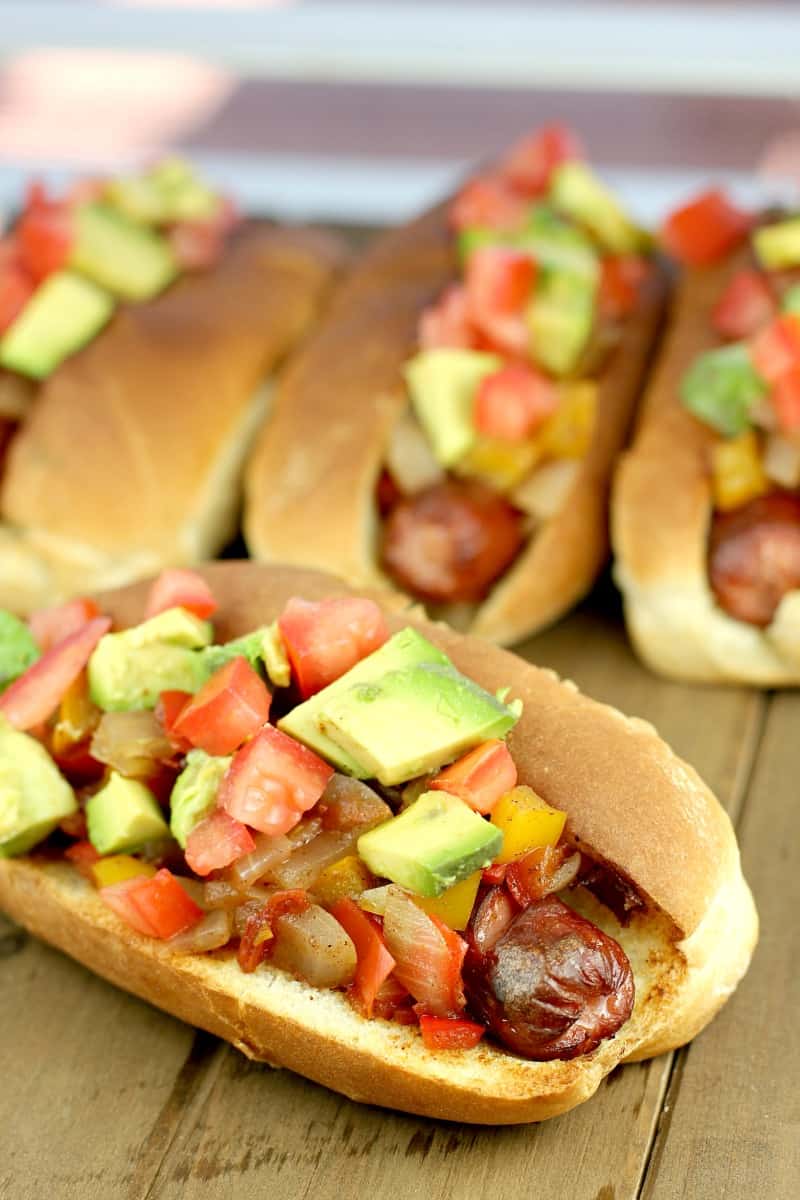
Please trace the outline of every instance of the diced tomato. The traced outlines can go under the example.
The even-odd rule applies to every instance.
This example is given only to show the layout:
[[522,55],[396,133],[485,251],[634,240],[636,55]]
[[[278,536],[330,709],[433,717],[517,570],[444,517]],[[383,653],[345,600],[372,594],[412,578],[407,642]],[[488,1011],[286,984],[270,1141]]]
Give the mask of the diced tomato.
[[356,597],[342,597],[313,602],[291,597],[278,621],[278,625],[291,664],[293,677],[303,698],[309,697],[337,679],[385,643],[389,635],[387,626],[381,610],[373,600]]
[[444,291],[437,302],[424,310],[419,320],[418,335],[420,347],[426,349],[445,347],[456,348],[474,348],[476,343],[475,331],[469,320],[466,288],[460,285],[452,285]]
[[204,219],[179,221],[172,225],[167,234],[170,245],[179,264],[187,270],[205,269],[214,266],[222,256],[229,233],[239,221],[239,215],[230,198],[221,198],[218,210],[213,216]]
[[23,211],[27,212],[49,207],[51,202],[48,196],[46,187],[42,181],[34,178],[29,181],[26,187],[25,195],[25,199]]
[[517,781],[517,769],[505,743],[494,738],[477,747],[440,772],[428,785],[433,790],[442,790],[459,797],[473,809],[483,814],[490,813],[503,795],[514,787]]
[[754,334],[772,319],[776,311],[776,302],[767,276],[762,272],[752,269],[742,269],[734,274],[714,307],[712,314],[712,323],[715,330],[724,337],[733,340],[744,339]]
[[86,626],[91,621],[100,616],[100,610],[93,600],[86,598],[77,598],[63,604],[36,611],[30,617],[28,623],[31,632],[41,651],[45,652],[57,643]]
[[484,1026],[463,1018],[441,1017],[422,1014],[419,1019],[420,1028],[424,1044],[429,1050],[461,1050],[470,1049],[477,1045],[487,1030]]
[[19,247],[21,261],[34,280],[40,282],[52,273],[68,265],[74,242],[74,225],[73,216],[67,204],[53,202],[35,204],[24,213],[17,224],[15,231]]
[[88,827],[84,809],[79,809],[63,818],[59,823],[59,829],[69,837],[81,841],[85,841],[88,837]]
[[553,170],[562,163],[583,158],[583,147],[577,135],[566,126],[554,123],[544,126],[516,143],[502,164],[502,172],[515,189],[527,196],[536,197],[547,191]]
[[155,711],[155,716],[160,723],[166,735],[175,749],[185,753],[191,748],[191,743],[177,734],[175,730],[176,721],[186,706],[193,698],[191,693],[175,690],[161,692]]
[[211,755],[222,756],[230,755],[268,721],[272,694],[244,656],[238,656],[219,669],[187,703],[174,722],[174,734]]
[[83,840],[74,843],[64,851],[64,857],[75,866],[82,875],[87,878],[92,878],[91,866],[100,859],[100,855],[90,841]]
[[187,569],[173,568],[163,571],[154,582],[149,593],[145,616],[151,618],[166,610],[176,607],[185,608],[201,619],[207,619],[217,611],[218,605],[209,586],[201,576],[195,572]]
[[192,900],[176,878],[168,869],[162,868],[152,877],[137,877],[99,889],[99,895],[108,906],[129,925],[140,933],[163,940],[174,936],[197,923],[204,915],[203,910]]
[[800,429],[800,367],[796,367],[784,374],[774,383],[770,399],[778,420],[779,426],[782,432],[789,434],[797,433]]
[[352,989],[352,993],[365,1017],[371,1018],[376,997],[380,988],[395,968],[395,960],[386,948],[381,933],[352,899],[342,899],[332,906],[331,911],[353,941],[357,954],[357,967]]
[[508,864],[502,863],[496,863],[482,870],[482,881],[491,886],[499,886],[504,883],[508,867]]
[[266,725],[256,736],[237,752],[220,788],[219,803],[232,817],[259,831],[273,835],[284,834],[298,823],[302,814],[312,808],[320,798],[333,774],[333,768],[306,747],[272,726]]
[[99,780],[105,772],[105,765],[97,761],[91,754],[91,738],[86,740],[59,748],[51,747],[51,754],[59,769],[73,785],[82,786]]
[[788,313],[777,318],[750,340],[750,351],[753,362],[760,375],[769,383],[773,383],[783,375],[800,367],[800,316]]
[[255,849],[255,842],[247,827],[220,808],[212,810],[210,815],[199,822],[188,836],[185,853],[186,860],[189,866],[197,875],[205,876],[216,870],[224,868]]
[[13,261],[3,265],[0,269],[0,333],[6,330],[21,312],[34,292],[36,286],[35,279],[19,264]]
[[23,731],[32,729],[44,722],[53,714],[67,690],[87,664],[94,648],[111,626],[110,618],[101,617],[94,619],[81,629],[56,644],[34,664],[0,696],[0,710],[16,728]]
[[461,975],[461,971],[466,945],[459,936],[434,917],[428,915],[407,895],[399,889],[391,888],[387,898],[383,927],[384,942],[396,962],[395,975],[418,1003],[419,1010],[441,1016],[455,1014],[462,1010],[465,1003]]
[[499,175],[484,175],[471,180],[460,191],[450,206],[449,216],[452,227],[458,231],[473,227],[482,227],[511,232],[517,230],[523,225],[529,206],[528,199],[515,190],[508,181]]
[[532,291],[536,275],[536,262],[527,254],[504,246],[485,246],[477,249],[470,257],[466,271],[466,282],[468,317],[473,327],[483,334],[490,344],[504,352],[522,357],[526,356],[529,344],[529,330],[522,314]]
[[291,889],[273,893],[263,907],[249,917],[241,939],[237,957],[241,970],[246,973],[253,973],[269,952],[273,938],[272,926],[275,920],[291,913],[303,913],[310,905],[310,899],[307,893],[300,889]]
[[637,305],[640,287],[648,272],[648,266],[644,259],[635,255],[606,256],[602,261],[602,265],[598,297],[598,307],[600,315],[613,320],[622,320],[633,312]]
[[722,258],[745,238],[753,223],[752,217],[734,206],[720,189],[711,189],[675,210],[667,218],[661,230],[662,241],[668,252],[685,264],[696,266],[708,265]]
[[483,379],[479,385],[475,402],[474,419],[476,427],[482,434],[510,442],[522,441],[531,436],[558,407],[558,391],[549,379],[534,369],[522,364],[511,363]]

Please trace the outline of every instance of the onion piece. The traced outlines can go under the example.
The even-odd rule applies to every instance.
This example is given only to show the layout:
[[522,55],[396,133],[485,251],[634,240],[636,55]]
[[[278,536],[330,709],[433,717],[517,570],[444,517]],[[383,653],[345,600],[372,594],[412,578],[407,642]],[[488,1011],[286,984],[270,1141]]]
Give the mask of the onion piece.
[[187,894],[197,905],[207,911],[211,907],[207,904],[204,885],[198,880],[191,878],[176,875],[175,878]]
[[356,949],[350,937],[332,915],[318,905],[313,904],[303,912],[286,914],[275,920],[275,945],[270,961],[275,965],[297,976],[314,987],[333,988],[344,986],[354,979],[357,961]]
[[240,888],[235,886],[230,880],[221,878],[206,881],[203,886],[204,897],[200,905],[208,909],[220,908],[233,910],[246,901],[258,901],[262,904],[266,903],[271,893],[272,889],[255,885]]
[[769,479],[783,487],[794,488],[800,486],[800,441],[778,433],[772,433],[766,438],[763,460],[764,470]]
[[512,501],[516,507],[542,521],[548,520],[561,510],[574,483],[581,465],[578,459],[557,459],[545,463],[539,467],[521,484],[511,494]]
[[147,779],[156,775],[161,765],[174,761],[175,752],[153,712],[141,711],[137,712],[108,712],[103,714],[92,738],[90,752],[93,758],[108,765],[124,776],[139,779]]
[[384,916],[390,885],[384,885],[379,887],[368,889],[361,893],[357,900],[358,905],[366,911],[380,916]]
[[376,792],[363,782],[341,774],[334,774],[320,800],[318,810],[324,829],[347,831],[357,828],[363,833],[393,816],[392,810]]
[[322,832],[308,844],[292,853],[290,858],[270,870],[266,876],[270,882],[284,889],[310,889],[323,870],[348,854],[356,843],[361,830],[353,830],[346,832],[327,830]]
[[422,429],[411,411],[407,410],[394,426],[386,449],[385,464],[398,488],[406,495],[412,495],[444,480],[444,471],[437,461]]
[[232,934],[232,917],[230,913],[222,910],[215,910],[206,914],[202,919],[190,928],[174,936],[165,943],[166,948],[176,954],[192,954],[206,952],[220,948],[228,943]]
[[228,876],[233,886],[241,890],[254,884],[266,875],[269,871],[288,859],[294,848],[291,841],[283,835],[258,834],[255,839],[256,843],[255,849],[235,862],[228,871]]

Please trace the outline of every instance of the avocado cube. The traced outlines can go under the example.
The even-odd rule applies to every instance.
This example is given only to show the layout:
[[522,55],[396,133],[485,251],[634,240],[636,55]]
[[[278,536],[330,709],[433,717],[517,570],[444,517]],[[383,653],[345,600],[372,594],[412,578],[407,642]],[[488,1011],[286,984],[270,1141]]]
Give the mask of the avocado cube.
[[486,739],[503,737],[517,721],[516,712],[451,666],[425,663],[387,673],[373,680],[356,683],[328,698],[319,708],[319,723],[323,733],[366,768],[366,773],[389,787],[435,770]]
[[530,337],[531,353],[536,362],[554,375],[564,376],[574,369],[588,343],[594,322],[595,310],[595,280],[565,271],[547,270],[540,273],[533,298],[526,314]]
[[290,712],[278,722],[278,728],[302,742],[346,774],[367,779],[371,773],[357,758],[347,753],[340,744],[326,735],[320,725],[320,713],[353,685],[377,679],[396,669],[421,663],[450,665],[446,655],[410,626],[391,637],[383,646],[362,660],[347,673]]
[[529,252],[541,270],[565,272],[585,279],[588,283],[596,285],[600,275],[600,257],[590,237],[582,230],[560,216],[548,205],[537,205],[532,209],[529,221],[525,229],[513,237],[513,246]]
[[24,854],[49,835],[63,819],[77,811],[78,805],[72,788],[62,776],[44,747],[35,738],[16,730],[0,713],[0,858]]
[[502,848],[502,833],[458,798],[442,791],[428,791],[398,815],[361,836],[358,841],[358,853],[375,876],[387,879],[420,896],[435,897],[492,862]]
[[739,343],[706,352],[696,358],[682,379],[680,391],[683,404],[693,415],[726,436],[735,436],[744,432],[751,426],[754,407],[767,394],[767,385],[754,368],[747,346]]
[[800,265],[800,216],[758,228],[753,235],[753,245],[757,256],[762,266],[769,270],[781,270]]
[[794,284],[788,288],[781,300],[781,311],[785,313],[790,313],[800,315],[800,284]]
[[214,808],[220,785],[232,761],[231,757],[217,757],[209,755],[201,749],[193,749],[188,753],[184,769],[175,781],[170,798],[170,830],[178,843],[184,850],[189,835],[198,823]]
[[637,227],[629,220],[613,194],[597,177],[586,164],[578,161],[570,161],[562,164],[554,170],[551,179],[549,198],[555,207],[589,229],[605,249],[615,254],[636,253],[641,247],[642,237]]
[[40,658],[40,651],[27,625],[8,611],[0,610],[0,692],[21,675]]
[[141,848],[145,843],[169,836],[169,830],[154,796],[144,784],[111,771],[108,780],[103,787],[89,798],[86,805],[86,815],[89,839],[100,855],[125,852]]
[[154,708],[162,691],[177,690],[196,693],[214,671],[202,653],[213,637],[212,625],[182,608],[172,608],[126,631],[105,635],[94,650],[88,665],[90,693],[94,702],[105,711],[124,711]]
[[37,380],[46,378],[62,361],[82,347],[104,326],[112,314],[114,306],[113,298],[91,282],[67,270],[53,273],[39,286],[31,298],[0,339],[0,365]]
[[149,229],[128,220],[110,205],[93,202],[77,207],[75,221],[75,241],[69,265],[121,298],[132,301],[143,301],[151,298],[166,288],[178,274],[177,262],[167,241]]
[[475,399],[480,382],[502,366],[502,361],[497,355],[467,349],[435,348],[421,351],[408,362],[404,371],[414,410],[427,436],[436,459],[444,467],[453,466],[470,450],[478,434],[473,418]]

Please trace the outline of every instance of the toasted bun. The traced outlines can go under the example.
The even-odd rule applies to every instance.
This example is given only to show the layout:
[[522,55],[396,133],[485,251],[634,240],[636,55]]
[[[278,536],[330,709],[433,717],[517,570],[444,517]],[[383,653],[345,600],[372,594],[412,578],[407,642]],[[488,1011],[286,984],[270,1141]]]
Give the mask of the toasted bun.
[[[378,522],[375,506],[375,488],[392,430],[408,405],[401,369],[415,349],[418,316],[456,274],[455,242],[447,224],[447,206],[441,206],[412,223],[381,238],[343,288],[326,322],[293,364],[278,393],[269,430],[258,442],[246,475],[245,535],[251,554],[262,560],[320,567],[365,585],[382,581],[376,557]],[[607,492],[612,464],[622,445],[665,298],[665,279],[660,264],[655,264],[642,290],[639,310],[626,324],[621,341],[600,377],[598,418],[592,442],[559,513],[542,523],[517,560],[474,613],[469,631],[503,643],[512,643],[558,618],[588,590],[607,555]]]
[[[182,279],[155,300],[121,308],[107,329],[46,380],[10,448],[0,496],[0,513],[7,526],[0,542],[0,603],[24,610],[80,589],[114,586],[172,563],[188,563],[214,556],[234,533],[238,516],[241,472],[246,453],[267,411],[269,396],[263,385],[307,330],[320,311],[343,255],[338,241],[320,233],[252,223],[239,231],[217,267]],[[21,560],[32,564],[18,584]]]
[[612,504],[612,535],[615,557],[615,578],[623,594],[629,631],[640,656],[655,670],[670,677],[707,682],[744,682],[768,687],[800,684],[800,591],[787,594],[766,630],[733,619],[717,605],[708,580],[707,542],[713,511],[709,451],[719,436],[683,408],[680,397],[681,378],[697,356],[718,344],[711,322],[711,311],[733,273],[748,263],[748,253],[742,250],[715,267],[686,271],[678,288],[667,333],[647,389],[642,417],[632,448],[622,457],[614,484]]
[[[529,1063],[487,1043],[465,1053],[427,1052],[416,1030],[358,1017],[342,994],[314,989],[267,965],[251,976],[242,974],[230,953],[174,959],[165,947],[131,932],[107,910],[89,885],[70,866],[27,859],[0,861],[0,905],[32,931],[122,987],[230,1041],[252,1057],[287,1067],[359,1100],[446,1119],[497,1124],[541,1120],[565,1111],[591,1095],[616,1064],[681,1045],[708,1022],[745,972],[757,934],[757,920],[729,820],[693,770],[676,758],[650,727],[584,697],[572,685],[509,654],[401,611],[397,597],[383,600],[392,629],[412,623],[447,652],[460,668],[491,690],[505,684],[526,706],[509,742],[522,781],[568,812],[570,833],[593,857],[612,865],[636,887],[647,905],[625,929],[590,895],[579,889],[571,901],[622,943],[635,971],[637,997],[633,1016],[616,1036],[591,1054],[570,1062]],[[219,635],[230,638],[276,616],[291,595],[319,598],[349,590],[328,575],[239,563],[212,565],[203,571],[221,603]],[[120,626],[141,618],[146,591],[139,585],[100,598]]]

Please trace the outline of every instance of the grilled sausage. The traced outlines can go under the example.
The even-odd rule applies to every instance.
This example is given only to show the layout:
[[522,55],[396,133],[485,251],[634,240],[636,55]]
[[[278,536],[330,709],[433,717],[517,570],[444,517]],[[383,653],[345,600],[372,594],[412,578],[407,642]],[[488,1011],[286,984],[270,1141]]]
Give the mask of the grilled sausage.
[[732,617],[762,627],[769,625],[784,595],[800,586],[800,497],[790,493],[777,491],[756,499],[736,510],[715,516],[709,541],[709,573],[711,586],[720,607]]

